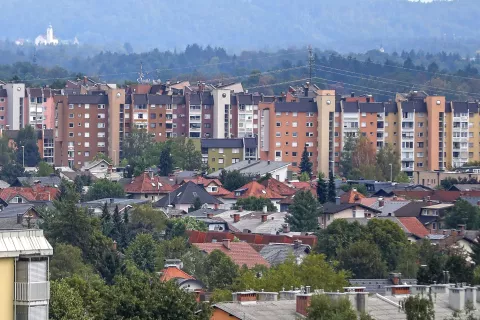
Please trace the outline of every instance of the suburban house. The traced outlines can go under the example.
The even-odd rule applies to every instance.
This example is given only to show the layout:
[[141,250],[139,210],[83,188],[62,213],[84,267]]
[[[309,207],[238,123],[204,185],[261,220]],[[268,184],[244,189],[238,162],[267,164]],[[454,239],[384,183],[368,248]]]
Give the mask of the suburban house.
[[59,176],[52,174],[51,176],[45,177],[17,177],[16,181],[10,186],[15,187],[17,187],[39,185],[43,187],[53,187],[57,188],[59,187],[61,183],[61,179]]
[[266,212],[266,210],[261,212],[255,211],[233,210],[227,210],[217,214],[213,217],[222,219],[235,229],[245,233],[264,234],[276,234],[282,231],[285,223],[286,212]]
[[152,172],[143,172],[142,174],[136,177],[132,178],[132,180],[124,185],[124,192],[134,199],[145,199],[150,201],[155,202],[159,200],[165,195],[173,191],[174,187],[172,186],[162,178],[158,176],[154,176]]
[[33,203],[49,202],[54,200],[57,196],[59,192],[59,189],[52,187],[43,187],[39,185],[34,185],[31,187],[11,187],[0,190],[0,198],[6,203],[10,204]]
[[123,175],[115,171],[110,163],[103,159],[98,160],[86,163],[80,170],[84,172],[88,172],[97,178],[106,178],[110,180],[117,181],[123,177]]
[[31,229],[38,227],[38,220],[40,216],[38,212],[33,204],[12,204],[7,207],[0,209],[0,229],[22,229],[26,228]]
[[49,259],[53,254],[53,249],[43,234],[43,230],[33,229],[27,230],[0,230],[0,283],[2,284],[0,294],[0,319],[10,320],[11,319],[24,319],[49,320],[48,313],[50,295],[49,268]]
[[205,291],[205,285],[194,277],[183,271],[183,264],[181,260],[175,259],[166,259],[164,268],[159,272],[160,276],[160,280],[163,282],[170,281],[174,281],[178,286],[180,288],[189,292],[193,292],[199,295]]
[[[287,178],[287,170],[290,163],[288,162],[277,161],[261,160],[254,161],[252,160],[244,160],[224,168],[224,170],[229,171],[234,171],[236,170],[243,174],[248,175],[260,177],[264,177],[265,175],[270,174],[274,178],[282,182],[284,182]],[[222,170],[218,170],[208,175],[208,176],[214,178],[219,178],[221,174]]]
[[181,184],[191,181],[197,184],[202,185],[203,185],[207,192],[213,196],[216,197],[221,197],[226,195],[230,193],[230,191],[229,191],[224,188],[223,188],[222,184],[219,179],[210,179],[200,176],[196,176],[198,177],[187,178],[182,180]]
[[151,203],[149,199],[137,199],[115,198],[106,198],[91,201],[83,202],[77,205],[81,207],[86,208],[95,215],[99,216],[102,214],[105,203],[110,213],[113,213],[116,207],[118,207],[121,213],[131,208],[135,205],[139,205],[144,204]]
[[203,208],[218,208],[218,206],[223,204],[223,202],[212,196],[206,191],[204,187],[190,181],[184,184],[175,190],[169,193],[155,203],[155,207],[166,208],[173,208],[184,212],[188,212],[189,208],[193,206],[196,198],[199,198]]
[[290,197],[294,195],[298,190],[294,189],[296,188],[291,187],[285,183],[278,180],[274,178],[268,178],[270,179],[265,179],[258,182],[266,188],[284,197]]
[[201,139],[202,162],[208,164],[208,167],[212,169],[212,171],[222,170],[230,165],[246,160],[257,160],[257,138],[211,138],[209,139]]
[[453,207],[455,205],[452,203],[434,203],[429,200],[427,201],[413,201],[395,211],[393,214],[396,217],[417,217],[420,222],[431,232],[429,233],[435,233],[440,230],[444,228],[443,221],[445,217],[447,210]]
[[230,209],[237,201],[239,199],[251,197],[264,198],[270,199],[272,203],[276,206],[278,212],[280,209],[280,201],[285,197],[268,188],[256,181],[252,181],[238,189],[231,192],[227,195],[222,197],[222,201],[224,202],[224,209]]
[[225,239],[220,242],[208,243],[193,243],[200,250],[208,254],[209,254],[215,250],[219,250],[221,251],[231,258],[234,263],[241,267],[245,264],[248,268],[252,268],[257,265],[263,265],[268,267],[271,265],[264,258],[247,243],[243,242],[233,242],[229,239]]
[[323,215],[319,219],[319,223],[321,228],[327,228],[330,223],[337,219],[355,219],[370,218],[375,216],[380,213],[380,211],[364,205],[359,203],[348,203],[344,204],[336,203],[324,203],[323,206]]
[[259,253],[273,266],[283,263],[291,256],[293,256],[298,264],[302,263],[303,259],[311,252],[311,245],[302,244],[301,240],[296,240],[293,244],[277,243],[271,243],[265,246],[261,249]]

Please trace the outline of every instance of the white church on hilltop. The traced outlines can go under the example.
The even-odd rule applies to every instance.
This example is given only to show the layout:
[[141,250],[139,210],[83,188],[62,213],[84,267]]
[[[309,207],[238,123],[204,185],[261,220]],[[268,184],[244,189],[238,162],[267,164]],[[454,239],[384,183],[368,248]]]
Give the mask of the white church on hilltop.
[[49,25],[47,29],[46,35],[39,35],[39,36],[35,38],[35,44],[36,46],[43,45],[57,45],[59,44],[59,40],[58,39],[54,37],[53,29],[52,25]]

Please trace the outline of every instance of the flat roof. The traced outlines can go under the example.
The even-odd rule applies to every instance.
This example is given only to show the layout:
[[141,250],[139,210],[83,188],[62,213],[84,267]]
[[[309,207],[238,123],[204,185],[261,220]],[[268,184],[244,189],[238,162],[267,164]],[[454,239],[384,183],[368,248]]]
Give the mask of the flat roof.
[[0,258],[11,257],[18,257],[22,255],[34,255],[49,256],[53,255],[53,249],[52,247],[43,234],[43,230],[37,229],[30,229],[26,230],[0,230]]

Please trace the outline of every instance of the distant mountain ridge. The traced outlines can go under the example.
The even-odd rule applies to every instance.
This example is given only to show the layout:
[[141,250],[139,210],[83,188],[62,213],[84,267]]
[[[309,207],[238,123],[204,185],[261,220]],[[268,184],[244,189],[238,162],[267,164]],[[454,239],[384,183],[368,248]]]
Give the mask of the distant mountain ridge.
[[10,0],[2,2],[2,17],[0,27],[3,39],[34,38],[45,31],[51,22],[59,39],[73,39],[76,35],[82,43],[131,43],[136,52],[156,47],[160,49],[183,49],[187,44],[196,43],[224,47],[228,49],[248,49],[277,48],[310,44],[343,51],[356,51],[370,49],[380,45],[401,46],[403,42],[426,38],[444,39],[449,38],[474,39],[480,36],[477,19],[480,14],[480,6],[476,0],[436,1],[432,3],[412,2],[405,0],[322,0],[312,1],[270,0],[205,0],[201,1],[183,0],[170,1],[162,0],[61,0]]

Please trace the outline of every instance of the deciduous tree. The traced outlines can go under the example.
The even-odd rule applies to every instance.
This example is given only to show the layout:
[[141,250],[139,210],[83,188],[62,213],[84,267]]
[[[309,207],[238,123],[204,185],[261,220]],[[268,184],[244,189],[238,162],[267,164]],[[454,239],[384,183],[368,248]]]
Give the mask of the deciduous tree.
[[242,198],[238,199],[235,204],[232,208],[238,210],[240,207],[246,210],[257,211],[262,211],[265,205],[267,207],[267,211],[270,212],[276,212],[277,210],[276,206],[273,204],[271,200],[267,198],[258,197],[250,196],[252,197]]
[[17,163],[23,164],[23,160],[26,167],[36,167],[41,159],[37,142],[38,141],[37,134],[32,126],[28,125],[23,128],[19,130],[17,137],[15,140],[16,152],[16,159]]
[[103,178],[104,179],[99,179],[94,182],[89,188],[85,196],[85,200],[88,201],[107,198],[122,198],[125,194],[122,186],[117,182],[113,181]]

